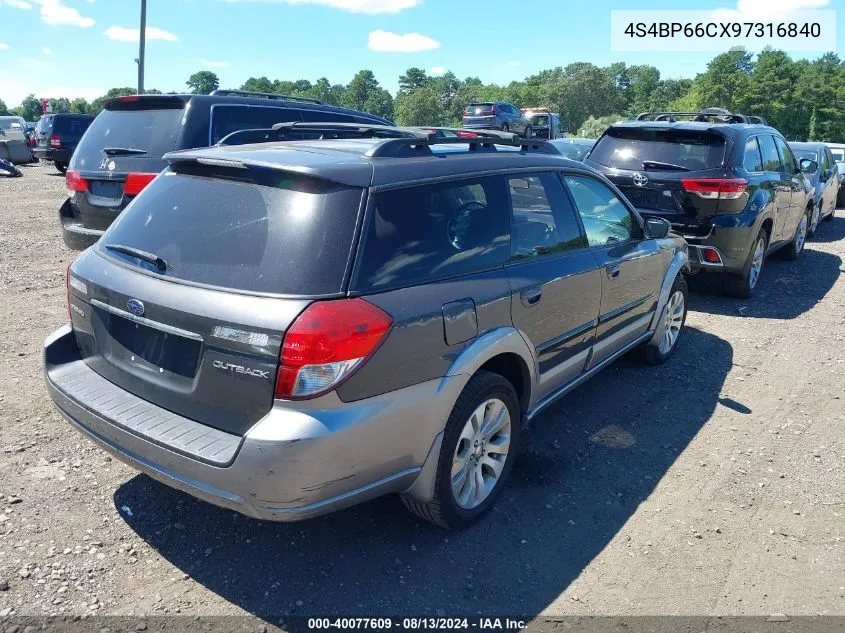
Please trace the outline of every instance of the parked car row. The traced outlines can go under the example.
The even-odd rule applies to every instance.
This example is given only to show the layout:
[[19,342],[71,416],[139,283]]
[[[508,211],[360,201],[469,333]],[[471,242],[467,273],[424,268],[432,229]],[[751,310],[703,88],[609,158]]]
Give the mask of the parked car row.
[[[488,129],[402,128],[368,115],[307,101],[223,92],[207,96],[127,96],[109,102],[83,137],[66,173],[72,196],[60,211],[66,242],[78,248],[92,244],[67,269],[68,324],[47,338],[43,355],[48,391],[65,419],[93,441],[139,471],[203,499],[257,518],[287,521],[316,516],[389,493],[398,493],[412,513],[451,530],[468,526],[491,508],[509,475],[524,425],[571,390],[626,353],[648,364],[666,363],[681,342],[687,309],[687,275],[703,270],[721,271],[734,295],[753,292],[767,254],[778,248],[799,257],[819,203],[805,174],[819,169],[818,160],[796,158],[781,134],[763,123],[730,113],[651,113],[610,127],[597,141],[541,140],[524,128]],[[572,161],[561,149],[588,146],[586,159]],[[500,116],[499,104],[480,107],[471,117]],[[825,182],[839,182],[831,166]]]

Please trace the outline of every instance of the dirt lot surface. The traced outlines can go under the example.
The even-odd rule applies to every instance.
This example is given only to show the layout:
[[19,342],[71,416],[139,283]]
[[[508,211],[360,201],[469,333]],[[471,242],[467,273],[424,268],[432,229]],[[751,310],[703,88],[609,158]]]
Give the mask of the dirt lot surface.
[[451,534],[415,520],[394,497],[297,525],[264,523],[216,508],[165,487],[113,460],[71,429],[53,409],[41,377],[42,339],[66,320],[65,269],[73,255],[62,245],[56,212],[65,195],[63,179],[49,166],[25,167],[24,178],[0,180],[0,560],[0,615],[93,614],[151,615],[294,614],[318,615],[595,614],[845,614],[845,305],[845,213],[823,224],[799,262],[767,261],[758,296],[745,302],[699,291],[692,294],[688,328],[676,357],[658,369],[621,361],[556,405],[530,430],[510,484],[494,512],[472,530]]

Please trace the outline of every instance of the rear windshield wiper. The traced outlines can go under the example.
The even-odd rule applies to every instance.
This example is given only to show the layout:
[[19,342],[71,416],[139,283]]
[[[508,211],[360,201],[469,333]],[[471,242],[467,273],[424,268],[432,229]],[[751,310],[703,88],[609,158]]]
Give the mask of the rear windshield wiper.
[[126,155],[140,155],[147,154],[146,150],[134,148],[107,147],[102,150],[105,154],[109,156]]
[[158,269],[162,271],[166,271],[168,267],[167,261],[153,253],[139,249],[127,246],[115,244],[106,244],[105,248],[113,251],[134,257],[152,264]]
[[646,160],[641,162],[644,170],[654,169],[667,170],[690,171],[689,168],[679,165],[665,162]]

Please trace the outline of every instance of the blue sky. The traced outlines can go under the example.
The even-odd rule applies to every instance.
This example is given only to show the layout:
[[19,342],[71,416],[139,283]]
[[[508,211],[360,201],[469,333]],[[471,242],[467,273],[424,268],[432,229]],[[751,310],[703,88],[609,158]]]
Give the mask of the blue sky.
[[[411,66],[455,72],[459,77],[476,76],[487,82],[508,83],[544,69],[584,60],[603,66],[616,61],[657,65],[664,77],[692,77],[703,70],[714,52],[613,52],[610,46],[610,11],[616,9],[739,9],[745,17],[766,18],[775,6],[837,9],[837,32],[845,34],[845,4],[840,0],[686,0],[682,5],[675,0],[613,0],[521,2],[514,0],[148,0],[146,87],[182,91],[189,74],[205,68],[218,73],[222,87],[238,88],[247,77],[265,75],[272,79],[327,78],[334,83],[347,83],[358,69],[370,68],[385,88],[395,93],[398,76]],[[0,0],[0,97],[12,108],[30,91],[40,97],[97,97],[113,86],[135,86],[139,0]],[[792,54],[816,58],[818,52]]]

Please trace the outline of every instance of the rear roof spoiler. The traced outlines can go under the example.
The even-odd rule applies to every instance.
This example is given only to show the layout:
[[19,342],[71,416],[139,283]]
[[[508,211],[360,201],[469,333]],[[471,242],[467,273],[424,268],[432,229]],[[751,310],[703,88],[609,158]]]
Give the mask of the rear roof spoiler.
[[192,95],[171,95],[143,94],[141,95],[129,95],[112,98],[107,100],[104,104],[104,109],[111,110],[138,110],[161,109],[183,109]]

